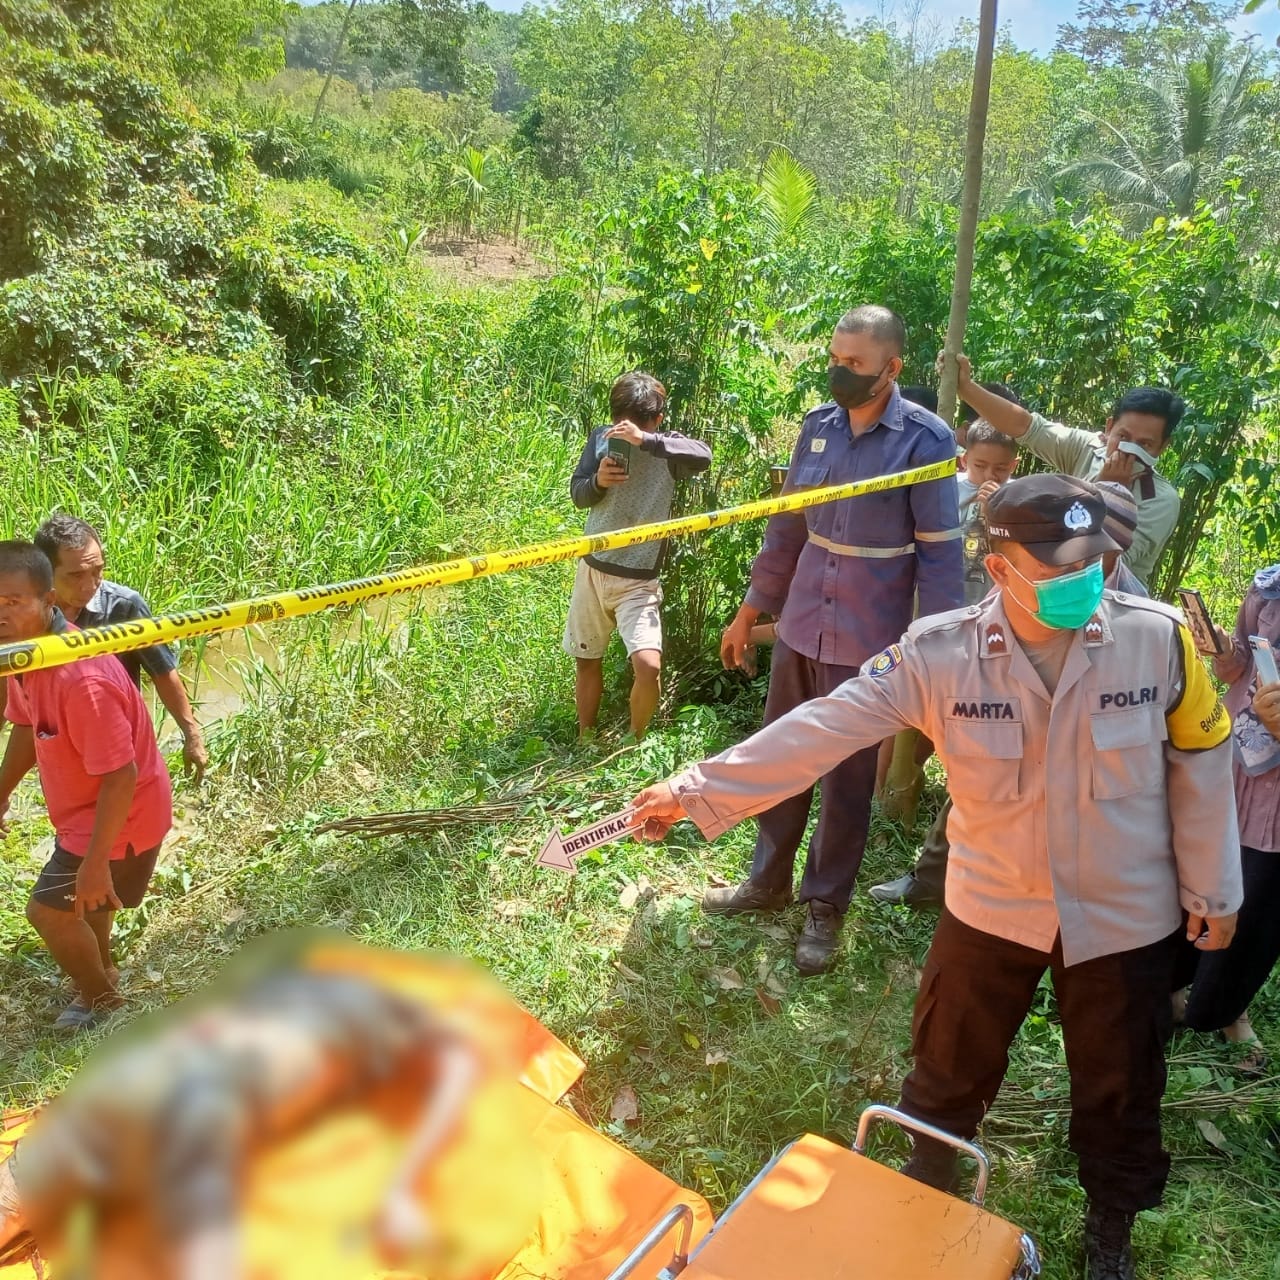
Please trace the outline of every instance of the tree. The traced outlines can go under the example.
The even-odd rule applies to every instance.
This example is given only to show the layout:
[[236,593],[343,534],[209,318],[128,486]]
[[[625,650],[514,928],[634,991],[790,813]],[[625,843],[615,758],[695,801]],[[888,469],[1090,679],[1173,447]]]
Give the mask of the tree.
[[[325,68],[325,78],[313,111],[312,124],[317,123],[334,76],[341,70],[350,75],[354,64],[348,58],[358,59],[358,66],[368,69],[375,83],[409,72],[421,89],[460,88],[466,83],[461,55],[471,27],[486,20],[489,10],[482,0],[362,0],[346,0],[341,4],[331,2],[300,13],[289,39],[290,64]],[[315,61],[323,48],[323,62]],[[343,14],[339,22],[335,15],[340,8]]]
[[1150,80],[1132,83],[1132,97],[1146,109],[1137,126],[1146,128],[1145,138],[1133,125],[1123,128],[1104,119],[1094,119],[1100,148],[1094,155],[1065,166],[1057,176],[1066,180],[1075,179],[1107,195],[1132,225],[1141,227],[1166,214],[1188,217],[1201,197],[1220,190],[1228,160],[1240,154],[1245,126],[1264,101],[1256,91],[1260,77],[1259,55],[1249,46],[1231,46],[1226,37],[1217,37],[1205,50],[1203,56],[1181,65],[1168,65]]
[[1066,24],[1059,28],[1057,49],[1078,55],[1094,66],[1111,65],[1142,68],[1149,63],[1151,45],[1158,39],[1165,48],[1187,53],[1215,35],[1225,33],[1226,24],[1239,8],[1232,0],[1112,0],[1080,0],[1077,13],[1078,22]]
[[788,152],[779,149],[771,153],[762,172],[758,197],[761,219],[772,247],[799,240],[813,224],[818,211],[816,181],[812,172],[796,162]]
[[450,162],[449,173],[449,186],[461,194],[463,203],[462,222],[462,231],[464,238],[470,235],[492,182],[491,161],[493,157],[492,149],[483,151],[466,142],[459,146]]

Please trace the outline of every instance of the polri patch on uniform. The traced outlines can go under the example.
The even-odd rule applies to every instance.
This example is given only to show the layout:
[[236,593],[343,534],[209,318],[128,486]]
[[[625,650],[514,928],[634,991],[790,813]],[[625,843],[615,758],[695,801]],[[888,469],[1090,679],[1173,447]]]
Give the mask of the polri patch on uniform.
[[810,448],[813,453],[821,453],[825,451],[827,440],[823,437],[817,437],[811,440]]
[[902,651],[899,645],[893,644],[869,661],[868,668],[869,674],[878,678],[886,676],[901,664],[903,658]]

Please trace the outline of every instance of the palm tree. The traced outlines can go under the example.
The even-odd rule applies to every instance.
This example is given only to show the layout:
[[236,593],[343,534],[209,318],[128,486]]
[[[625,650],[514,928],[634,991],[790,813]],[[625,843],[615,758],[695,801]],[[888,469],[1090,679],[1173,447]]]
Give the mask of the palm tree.
[[1144,228],[1159,216],[1189,216],[1198,200],[1217,187],[1224,162],[1241,151],[1245,125],[1264,101],[1253,89],[1260,77],[1259,58],[1248,46],[1233,51],[1224,35],[1208,45],[1203,57],[1181,66],[1168,66],[1148,82],[1133,84],[1134,99],[1146,105],[1148,137],[1140,141],[1134,133],[1097,117],[1087,117],[1100,133],[1100,152],[1062,168],[1054,180],[1077,181],[1108,196],[1131,225]]
[[770,243],[776,247],[785,241],[799,238],[811,225],[818,211],[816,178],[813,173],[799,162],[785,149],[777,147],[770,152],[761,172],[757,200],[760,216]]
[[491,161],[493,154],[492,147],[483,151],[464,141],[457,149],[451,161],[449,185],[462,193],[463,199],[463,221],[462,230],[464,239],[470,235],[473,224],[491,184]]

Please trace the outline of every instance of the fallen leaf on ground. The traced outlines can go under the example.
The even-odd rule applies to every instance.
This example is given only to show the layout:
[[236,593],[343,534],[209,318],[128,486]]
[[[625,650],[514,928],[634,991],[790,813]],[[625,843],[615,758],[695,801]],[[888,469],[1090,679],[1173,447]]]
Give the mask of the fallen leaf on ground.
[[614,963],[616,968],[622,977],[632,981],[642,981],[641,975],[619,960],[615,960]]
[[628,884],[624,886],[619,895],[618,901],[620,906],[625,910],[629,910],[635,906],[639,900],[640,896],[640,891],[637,885],[633,884]]
[[772,970],[772,958],[767,955],[762,955],[758,961],[757,970],[757,978],[758,982],[763,984],[771,974]]
[[646,898],[654,896],[655,891],[648,877],[642,874],[637,878],[636,887],[641,897]]
[[634,1123],[638,1121],[639,1115],[638,1099],[634,1088],[629,1085],[623,1085],[616,1094],[613,1101],[610,1113],[611,1120],[622,1123]]
[[742,977],[734,968],[727,967],[723,968],[712,968],[709,972],[709,978],[722,990],[727,991],[744,989],[745,983]]
[[233,925],[243,919],[246,914],[245,908],[241,907],[236,907],[227,911],[222,917],[222,923],[226,925]]
[[759,926],[761,932],[771,939],[782,942],[789,942],[791,939],[791,934],[784,926],[776,924],[763,924]]
[[702,1042],[698,1036],[687,1028],[682,1030],[682,1039],[688,1047],[695,1050],[701,1047]]
[[764,985],[766,990],[771,994],[780,999],[785,997],[787,993],[786,988],[774,974],[770,974],[765,981]]
[[712,1049],[707,1052],[705,1060],[707,1066],[723,1065],[728,1063],[729,1059],[727,1052],[719,1049]]
[[756,998],[767,1015],[771,1017],[776,1016],[780,1011],[781,1006],[780,1001],[760,987],[756,987],[755,992]]
[[515,919],[522,918],[531,914],[536,910],[532,903],[516,899],[518,900],[501,900],[495,903],[495,912],[501,919]]
[[1211,1121],[1205,1118],[1199,1118],[1196,1123],[1201,1134],[1210,1145],[1222,1152],[1228,1152],[1229,1146],[1226,1137],[1218,1127]]
[[711,949],[715,944],[715,935],[709,931],[701,930],[696,930],[692,936],[693,944],[701,949]]
[[710,886],[720,888],[729,887],[730,881],[717,874],[712,874],[709,876]]

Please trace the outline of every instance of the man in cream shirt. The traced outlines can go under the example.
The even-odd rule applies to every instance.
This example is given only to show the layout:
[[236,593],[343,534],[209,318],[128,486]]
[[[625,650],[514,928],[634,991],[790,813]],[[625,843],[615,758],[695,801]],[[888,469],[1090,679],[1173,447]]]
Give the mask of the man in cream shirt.
[[1138,507],[1137,527],[1132,546],[1123,556],[1125,565],[1147,588],[1161,552],[1177,525],[1181,501],[1176,487],[1156,470],[1156,464],[1186,410],[1182,399],[1162,388],[1145,387],[1130,389],[1119,398],[1103,433],[1063,426],[1000,397],[973,381],[969,359],[961,354],[958,358],[958,395],[997,430],[1015,439],[1019,445],[1061,473],[1092,481],[1117,481],[1132,490]]

